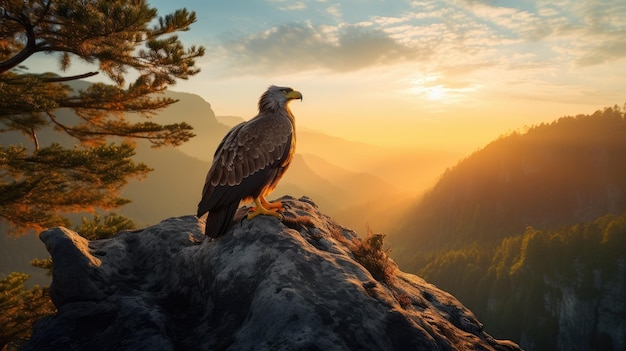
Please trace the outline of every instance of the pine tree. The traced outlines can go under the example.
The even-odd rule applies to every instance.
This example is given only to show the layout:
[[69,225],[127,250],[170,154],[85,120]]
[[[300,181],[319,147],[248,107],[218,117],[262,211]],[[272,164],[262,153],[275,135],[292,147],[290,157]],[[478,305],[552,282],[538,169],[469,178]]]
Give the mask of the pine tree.
[[30,290],[24,288],[24,283],[30,276],[20,273],[11,273],[4,279],[0,280],[0,315],[0,347],[15,339],[23,339],[30,336],[33,322],[43,317],[50,315],[56,311],[56,309],[50,300],[48,288],[43,288],[36,286]]
[[[187,79],[199,72],[194,60],[204,54],[204,48],[192,46],[186,49],[174,33],[187,30],[196,20],[195,13],[182,9],[161,18],[144,0],[3,0],[0,4],[0,133],[21,133],[31,142],[26,145],[0,145],[0,220],[10,223],[13,233],[23,233],[30,229],[40,230],[55,225],[69,225],[63,213],[116,208],[130,201],[119,197],[119,192],[129,179],[145,176],[150,170],[145,164],[132,162],[134,140],[147,140],[155,147],[180,144],[193,137],[192,128],[184,122],[164,125],[148,120],[159,110],[177,101],[157,95],[180,79]],[[53,73],[36,74],[27,72],[26,61],[37,53],[57,55],[61,73],[65,73],[74,60],[92,64],[98,70],[70,76]],[[76,146],[69,148],[57,144],[41,145],[37,134],[51,127],[76,139]],[[67,82],[101,74],[112,80],[113,84],[96,83],[77,91],[72,90]],[[120,144],[113,143],[116,137],[124,138]],[[131,83],[125,81],[130,77],[135,77]]]

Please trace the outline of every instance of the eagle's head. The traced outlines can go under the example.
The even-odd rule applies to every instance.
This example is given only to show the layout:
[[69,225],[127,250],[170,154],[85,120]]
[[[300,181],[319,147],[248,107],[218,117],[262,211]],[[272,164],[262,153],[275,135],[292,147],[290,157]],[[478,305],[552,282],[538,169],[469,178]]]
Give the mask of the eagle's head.
[[261,97],[259,101],[259,110],[262,111],[272,110],[285,109],[287,105],[291,100],[298,99],[302,100],[302,95],[300,92],[296,91],[289,87],[283,87],[271,85],[267,90]]

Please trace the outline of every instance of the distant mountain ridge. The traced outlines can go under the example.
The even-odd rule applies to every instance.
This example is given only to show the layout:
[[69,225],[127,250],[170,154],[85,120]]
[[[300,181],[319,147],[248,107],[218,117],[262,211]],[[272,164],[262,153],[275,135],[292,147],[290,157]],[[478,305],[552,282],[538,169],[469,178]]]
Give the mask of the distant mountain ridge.
[[[210,167],[216,147],[233,125],[245,120],[238,117],[216,117],[210,104],[197,95],[177,92],[166,92],[166,96],[180,100],[154,117],[164,124],[184,121],[193,126],[196,137],[177,148],[165,148],[155,151],[142,143],[138,144],[137,159],[155,168],[144,181],[129,183],[122,195],[135,200],[130,204],[124,206],[120,212],[139,221],[141,225],[154,224],[164,217],[194,213],[206,173]],[[365,227],[367,220],[359,214],[363,211],[349,209],[386,193],[399,199],[403,197],[395,187],[376,175],[353,170],[363,167],[360,162],[370,161],[373,157],[384,158],[387,152],[378,147],[349,141],[315,132],[298,132],[295,160],[271,196],[277,197],[282,195],[309,196],[315,199],[323,209],[334,215],[340,211],[339,219],[354,227]],[[328,157],[326,164],[330,166],[320,170],[309,167],[309,158],[319,165],[319,160]],[[166,203],[170,205],[153,209],[145,204],[148,199],[152,203]],[[185,180],[178,179],[181,169],[187,170]],[[173,183],[175,187],[163,188],[162,184]],[[336,166],[332,163],[346,164],[347,168]],[[331,166],[334,172],[325,172]]]
[[[356,230],[363,231],[368,225],[378,231],[390,231],[401,211],[397,211],[435,179],[436,175],[459,156],[455,153],[433,150],[390,149],[348,140],[301,127],[297,131],[296,159],[275,191],[274,197],[287,194],[297,196],[306,195],[316,200],[320,207]],[[253,117],[215,116],[210,104],[197,95],[168,91],[165,96],[180,100],[156,116],[163,124],[184,121],[193,126],[196,137],[176,149],[206,164],[207,171],[215,149],[223,137],[232,126]],[[164,181],[173,177],[165,175],[158,177],[157,173],[174,171],[169,166],[159,170],[158,163],[167,163],[165,154],[150,156],[151,161],[146,163],[156,168],[145,182],[157,185],[157,177]],[[143,198],[137,188],[149,189],[146,184],[129,184],[127,196],[137,199]],[[377,203],[382,200],[386,206],[393,205],[394,212]],[[203,179],[205,172],[201,175],[189,175],[194,179]],[[187,199],[192,198],[191,193],[181,192],[177,194],[187,194]],[[188,164],[189,169],[196,169],[196,165]],[[153,217],[151,223],[164,217]],[[139,157],[146,152],[138,149]],[[130,204],[125,208],[132,208],[136,205]],[[188,203],[196,204],[196,198]],[[169,217],[180,213],[169,213]]]

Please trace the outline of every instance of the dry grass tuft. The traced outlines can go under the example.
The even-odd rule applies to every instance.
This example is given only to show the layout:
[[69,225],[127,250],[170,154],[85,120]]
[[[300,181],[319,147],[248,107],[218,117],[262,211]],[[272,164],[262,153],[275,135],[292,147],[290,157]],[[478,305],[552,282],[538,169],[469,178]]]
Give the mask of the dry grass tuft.
[[300,228],[315,227],[315,222],[310,218],[312,217],[302,216],[294,216],[296,217],[288,216],[284,216],[281,221],[288,227],[292,229],[296,229],[296,230]]
[[356,260],[368,270],[376,280],[390,285],[395,272],[395,266],[389,258],[390,248],[384,248],[384,240],[385,234],[375,234],[368,230],[368,235],[366,239],[354,242],[351,246],[351,250]]

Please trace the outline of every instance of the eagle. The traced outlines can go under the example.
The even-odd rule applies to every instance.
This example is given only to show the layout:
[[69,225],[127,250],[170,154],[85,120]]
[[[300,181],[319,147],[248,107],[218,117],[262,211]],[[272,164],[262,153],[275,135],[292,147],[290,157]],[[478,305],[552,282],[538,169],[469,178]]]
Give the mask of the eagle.
[[280,219],[283,207],[280,202],[270,203],[264,198],[274,189],[289,166],[294,154],[296,140],[294,116],[287,105],[294,99],[302,99],[302,94],[288,87],[281,87],[272,85],[261,96],[258,103],[258,115],[248,121],[238,124],[228,132],[216,149],[211,167],[207,174],[197,212],[198,218],[208,212],[205,230],[207,236],[216,238],[224,234],[228,230],[241,201],[254,200],[255,206],[247,216],[249,220],[261,214],[274,216]]

